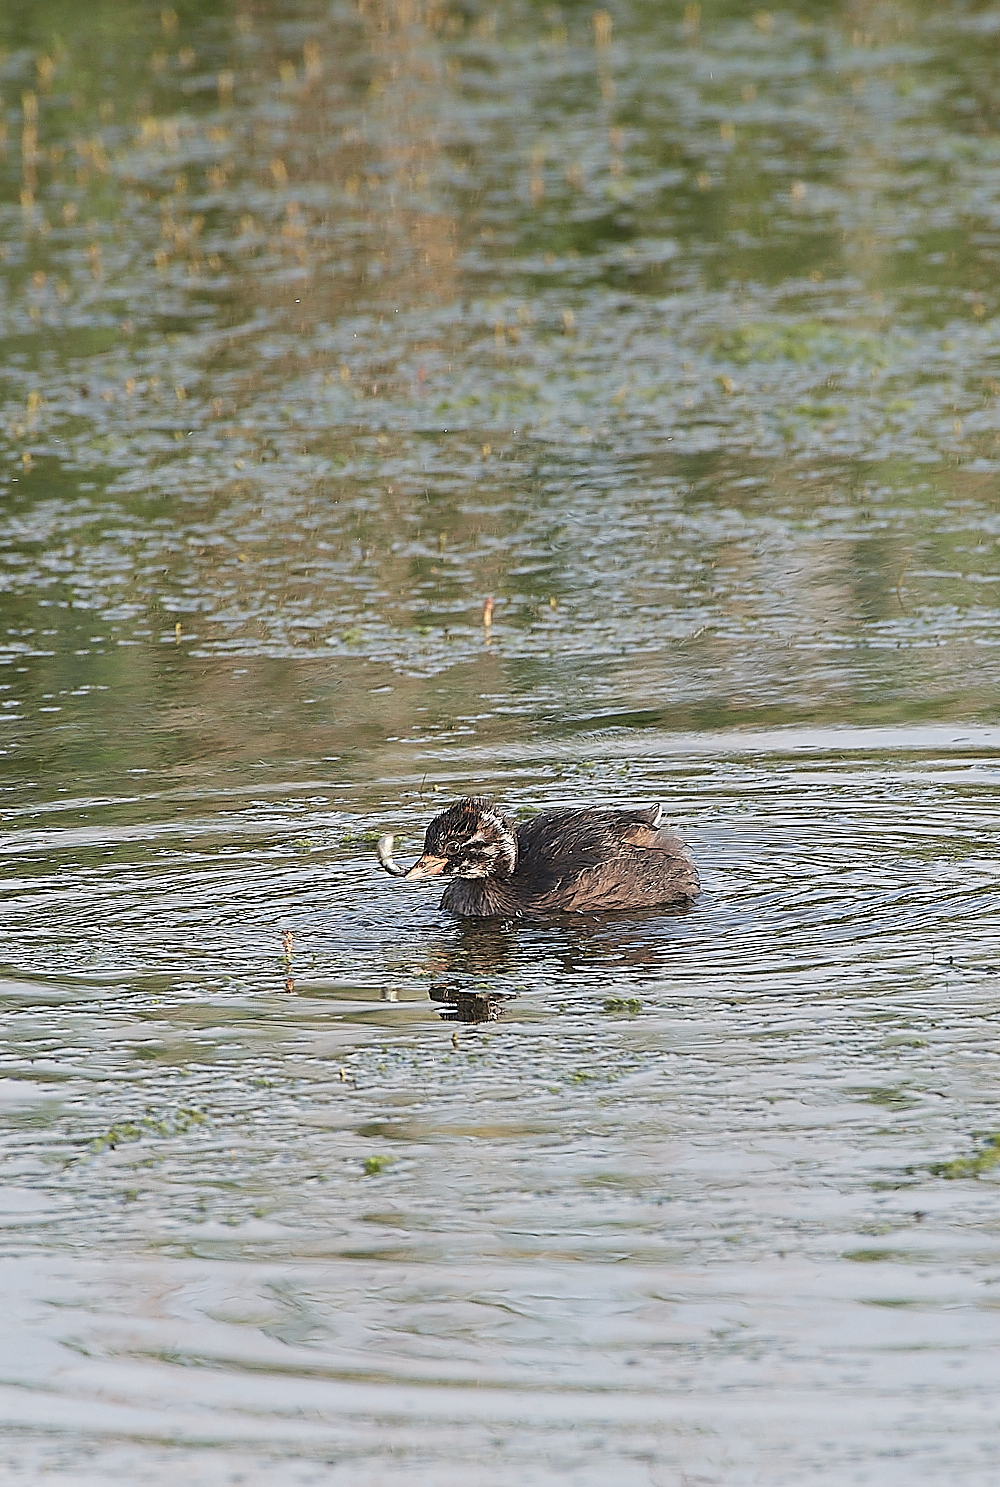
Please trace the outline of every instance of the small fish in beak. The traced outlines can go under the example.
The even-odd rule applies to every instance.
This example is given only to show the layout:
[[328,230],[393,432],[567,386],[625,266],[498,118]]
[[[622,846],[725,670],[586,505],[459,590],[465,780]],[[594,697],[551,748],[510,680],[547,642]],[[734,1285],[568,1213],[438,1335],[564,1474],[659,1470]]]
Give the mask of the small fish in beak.
[[379,838],[376,848],[376,854],[380,865],[384,870],[392,875],[401,877],[406,875],[405,870],[397,865],[393,860],[392,853],[394,842],[394,834],[386,833]]
[[380,838],[375,849],[380,866],[391,875],[411,880],[440,875],[447,866],[447,859],[426,854],[421,857],[410,869],[406,870],[395,863],[392,854],[394,842],[394,834],[388,833]]

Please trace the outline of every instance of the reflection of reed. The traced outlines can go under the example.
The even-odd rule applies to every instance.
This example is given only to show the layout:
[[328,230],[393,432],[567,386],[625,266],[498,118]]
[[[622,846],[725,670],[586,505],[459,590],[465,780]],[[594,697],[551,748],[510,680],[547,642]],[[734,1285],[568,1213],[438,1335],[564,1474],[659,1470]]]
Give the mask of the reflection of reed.
[[[342,19],[331,19],[327,30],[305,43],[303,72],[288,78],[295,115],[278,131],[255,130],[261,171],[276,195],[270,219],[279,224],[268,245],[303,276],[302,293],[288,315],[304,332],[319,320],[333,323],[365,301],[377,315],[433,301],[449,303],[456,297],[457,223],[454,214],[436,204],[431,195],[443,163],[442,95],[447,92],[447,73],[436,41],[446,17],[437,9],[395,0],[360,0],[358,47],[344,47]],[[356,94],[358,72],[368,73],[368,89],[354,127],[343,128],[343,95]],[[288,307],[287,285],[273,283],[270,292],[257,274],[247,275],[246,289],[253,299],[266,294],[275,307]],[[386,373],[355,393],[378,398],[378,382],[392,383],[397,357],[390,346]],[[330,231],[331,221],[347,227],[352,261],[344,265],[345,234]],[[350,383],[353,369],[339,363],[335,375]],[[295,346],[297,368],[301,369],[302,343]]]
[[[291,69],[283,99],[290,112],[279,124],[254,126],[255,174],[269,192],[268,226],[253,221],[257,243],[282,264],[278,273],[261,274],[257,257],[247,258],[239,299],[268,322],[271,355],[264,359],[243,356],[238,370],[225,350],[221,362],[233,408],[231,435],[250,459],[268,453],[259,423],[269,416],[260,402],[269,388],[295,382],[313,371],[355,409],[353,430],[340,414],[335,434],[321,426],[302,431],[308,446],[354,457],[356,437],[377,442],[377,457],[398,458],[398,435],[385,420],[400,399],[421,405],[449,382],[451,348],[443,343],[437,307],[461,298],[457,219],[434,195],[446,166],[443,142],[450,85],[438,38],[455,22],[441,8],[391,0],[362,0],[353,36],[341,18],[332,19],[305,44],[302,70]],[[436,530],[437,558],[397,559],[390,552],[413,540],[415,499],[393,482],[368,493],[350,530],[335,534],[347,561],[377,559],[385,596],[409,596],[414,564],[448,572],[440,553],[447,538]],[[313,337],[316,325],[340,326],[353,318],[363,327],[352,343],[334,347]],[[469,518],[431,509],[425,490],[416,511],[448,526],[447,542],[462,537]],[[393,316],[428,308],[426,331],[393,336]],[[265,73],[279,70],[279,42],[261,26]],[[396,615],[390,602],[384,617],[412,624],[409,602]],[[327,504],[324,491],[313,496],[320,508]],[[363,96],[357,80],[368,79]]]
[[388,191],[388,210],[378,211],[398,252],[393,288],[411,300],[430,298],[450,302],[456,291],[455,279],[457,224],[453,214],[418,198],[430,188],[442,165],[442,96],[447,94],[447,73],[435,40],[447,19],[442,9],[432,4],[421,6],[406,0],[362,0],[361,12],[373,64],[370,112]]
[[[244,214],[227,256],[242,320],[267,324],[268,356],[254,354],[254,337],[219,342],[202,390],[189,387],[185,409],[208,399],[241,474],[220,491],[220,504],[250,513],[261,467],[276,458],[274,445],[327,453],[340,464],[356,457],[359,441],[377,442],[375,460],[398,458],[398,434],[384,423],[393,400],[429,400],[446,379],[450,348],[442,343],[437,314],[429,314],[426,334],[392,336],[393,313],[451,303],[460,297],[457,218],[434,198],[446,164],[444,141],[451,75],[441,55],[440,39],[456,22],[441,7],[363,0],[352,22],[340,16],[316,27],[293,62],[264,6],[253,19],[255,81],[236,40],[229,65],[217,77],[221,122],[207,131],[227,153],[205,175],[215,193],[244,170],[255,178],[255,212]],[[296,497],[268,501],[265,520],[245,526],[238,553],[225,560],[218,546],[194,547],[188,556],[187,588],[212,608],[260,629],[264,645],[297,645],[330,635],[339,660],[370,637],[362,627],[373,618],[405,628],[414,624],[414,589],[430,590],[444,610],[468,597],[471,609],[496,582],[495,571],[452,579],[458,566],[449,553],[473,546],[481,521],[457,510],[458,500],[379,481],[337,488],[335,501],[324,482]],[[204,213],[193,214],[185,188],[161,199],[162,243],[154,262],[164,276],[186,258],[192,274],[206,266]],[[273,412],[270,389],[295,386],[311,374],[356,413],[339,414],[335,432],[315,419],[307,429],[293,414],[294,433]],[[251,123],[240,115],[253,82],[271,90],[281,78],[278,110]],[[179,144],[174,120],[142,119],[139,143],[150,150]],[[316,326],[341,327],[355,317],[365,329],[344,347],[316,337]],[[244,684],[212,676],[213,713],[224,690],[236,715]],[[330,607],[355,606],[313,630],[298,621]],[[391,722],[406,724],[405,682],[397,680]],[[292,672],[273,673],[264,685],[294,694],[298,686]],[[352,576],[353,588],[330,585],[322,564]],[[426,552],[404,553],[419,540],[421,521],[433,523]],[[329,556],[316,564],[317,543]]]
[[25,91],[22,96],[22,126],[21,147],[22,185],[20,197],[22,207],[27,211],[33,208],[38,183],[37,164],[39,159],[38,136],[38,97],[33,91]]

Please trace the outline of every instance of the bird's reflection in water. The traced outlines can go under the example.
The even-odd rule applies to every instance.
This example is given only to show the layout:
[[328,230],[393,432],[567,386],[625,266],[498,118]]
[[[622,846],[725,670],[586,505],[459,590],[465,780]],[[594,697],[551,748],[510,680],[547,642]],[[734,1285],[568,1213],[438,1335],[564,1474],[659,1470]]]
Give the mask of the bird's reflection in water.
[[496,1021],[503,1015],[504,1005],[518,995],[510,986],[519,969],[520,953],[515,926],[500,920],[460,920],[451,933],[429,947],[426,959],[427,968],[437,978],[428,991],[431,999],[442,1004],[442,1019],[469,1023]]
[[584,978],[599,991],[603,977],[641,982],[663,976],[678,953],[677,921],[688,909],[660,909],[643,913],[560,916],[543,922],[482,920],[464,920],[426,949],[425,966],[434,979],[430,991],[431,999],[449,1006],[442,1014],[448,1021],[481,1022],[498,1020],[518,990],[527,990],[539,971],[544,972],[544,984],[551,989],[553,976],[574,980]]
[[505,1004],[516,999],[518,993],[471,989],[451,983],[433,983],[429,990],[430,999],[440,1004],[442,1020],[468,1023],[479,1023],[497,1021],[503,1016]]
[[546,974],[551,976],[553,969],[568,978],[586,977],[589,981],[604,975],[640,981],[659,977],[671,968],[680,948],[678,921],[693,912],[685,906],[637,912],[608,913],[594,916],[565,916],[536,931],[522,948],[523,961],[537,963],[544,959]]

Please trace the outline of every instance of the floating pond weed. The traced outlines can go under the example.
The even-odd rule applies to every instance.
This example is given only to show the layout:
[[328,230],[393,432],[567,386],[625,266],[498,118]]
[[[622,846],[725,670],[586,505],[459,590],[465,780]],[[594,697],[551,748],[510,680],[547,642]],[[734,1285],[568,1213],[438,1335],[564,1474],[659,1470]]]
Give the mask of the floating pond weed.
[[952,1180],[977,1178],[1000,1168],[1000,1131],[986,1138],[983,1145],[979,1151],[969,1156],[955,1158],[948,1161],[931,1164],[928,1169],[932,1175]]
[[204,1126],[209,1118],[205,1110],[193,1108],[180,1108],[160,1116],[148,1110],[145,1115],[134,1120],[123,1120],[115,1123],[104,1132],[90,1141],[88,1150],[95,1155],[125,1144],[149,1138],[166,1138],[184,1134]]
[[[750,323],[718,333],[710,343],[714,354],[742,365],[754,362],[790,361],[795,363],[832,362],[840,366],[858,361],[877,367],[888,365],[893,341],[866,331],[853,332],[825,321],[807,319],[798,321]],[[899,336],[899,346],[911,346],[912,339]]]

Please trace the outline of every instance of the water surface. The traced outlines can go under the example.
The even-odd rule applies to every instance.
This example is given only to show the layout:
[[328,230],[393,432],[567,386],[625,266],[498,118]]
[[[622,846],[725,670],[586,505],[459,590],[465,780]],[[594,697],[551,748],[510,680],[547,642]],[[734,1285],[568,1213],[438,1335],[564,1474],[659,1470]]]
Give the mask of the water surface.
[[[997,1130],[1000,448],[1000,191],[995,8],[616,4],[226,3],[170,7],[40,0],[0,14],[0,784],[3,891],[0,1475],[11,1483],[486,1484],[997,1483]],[[518,927],[459,923],[375,868],[372,841],[392,828],[405,861],[444,801],[475,789],[525,813],[551,804],[662,802],[700,862],[705,892],[691,911]],[[443,1022],[429,986],[512,995],[498,1023]]]

